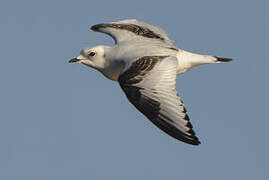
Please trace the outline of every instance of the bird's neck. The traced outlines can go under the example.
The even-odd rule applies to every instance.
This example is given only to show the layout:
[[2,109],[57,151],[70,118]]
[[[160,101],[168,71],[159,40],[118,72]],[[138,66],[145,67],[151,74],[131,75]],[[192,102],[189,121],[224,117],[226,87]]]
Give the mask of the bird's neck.
[[117,52],[113,50],[117,47],[113,46],[104,46],[104,59],[105,57],[104,67],[101,69],[98,70],[106,77],[111,80],[116,81],[117,81],[120,74],[122,72],[125,65],[123,61],[119,60],[117,60],[117,54],[114,53]]
[[115,81],[117,81],[121,72],[122,72],[124,67],[124,63],[122,61],[118,61],[114,60],[115,61],[111,61],[106,64],[105,68],[100,70],[101,73],[109,79]]

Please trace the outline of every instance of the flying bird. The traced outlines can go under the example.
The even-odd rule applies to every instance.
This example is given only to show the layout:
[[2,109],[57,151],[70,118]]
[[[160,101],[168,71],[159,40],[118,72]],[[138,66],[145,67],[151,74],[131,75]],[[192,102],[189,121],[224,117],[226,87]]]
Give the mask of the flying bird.
[[154,124],[166,133],[176,139],[192,145],[198,145],[200,142],[194,131],[185,107],[175,88],[176,82],[176,77],[194,67],[202,64],[228,62],[233,60],[230,58],[224,58],[215,56],[195,54],[178,48],[174,46],[164,30],[158,27],[133,19],[107,23],[98,24],[91,27],[92,30],[110,35],[114,39],[115,44],[111,46],[100,45],[83,49],[78,57],[71,59],[68,63],[79,63],[93,68],[101,72],[104,76],[113,81],[117,81],[131,103]]

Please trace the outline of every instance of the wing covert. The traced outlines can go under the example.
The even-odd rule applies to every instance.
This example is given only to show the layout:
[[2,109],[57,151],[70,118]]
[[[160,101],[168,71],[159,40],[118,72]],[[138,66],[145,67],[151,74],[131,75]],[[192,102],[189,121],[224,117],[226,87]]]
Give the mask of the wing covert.
[[179,140],[189,144],[196,145],[200,144],[200,143],[193,130],[183,103],[175,90],[177,61],[175,57],[167,56],[144,56],[131,64],[131,66],[119,76],[119,83],[126,95],[129,101],[154,124],[169,135]]

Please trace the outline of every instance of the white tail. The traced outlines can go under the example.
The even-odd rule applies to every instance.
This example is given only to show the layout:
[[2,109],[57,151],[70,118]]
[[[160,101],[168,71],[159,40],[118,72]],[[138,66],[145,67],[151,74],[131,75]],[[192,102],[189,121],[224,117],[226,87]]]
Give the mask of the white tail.
[[181,49],[177,55],[178,61],[178,67],[177,74],[181,74],[196,66],[204,64],[215,63],[225,62],[229,62],[233,60],[230,58],[223,58],[215,56],[203,55],[193,53],[182,50]]

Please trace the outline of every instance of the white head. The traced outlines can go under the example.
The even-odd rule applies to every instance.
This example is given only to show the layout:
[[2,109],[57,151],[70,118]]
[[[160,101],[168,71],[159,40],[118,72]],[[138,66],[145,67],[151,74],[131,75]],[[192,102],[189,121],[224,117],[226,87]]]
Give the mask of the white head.
[[99,70],[104,68],[105,64],[105,49],[108,47],[104,46],[93,46],[95,47],[87,48],[86,48],[81,51],[79,56],[75,58],[70,60],[69,63],[80,63],[85,65],[88,66],[92,67]]

